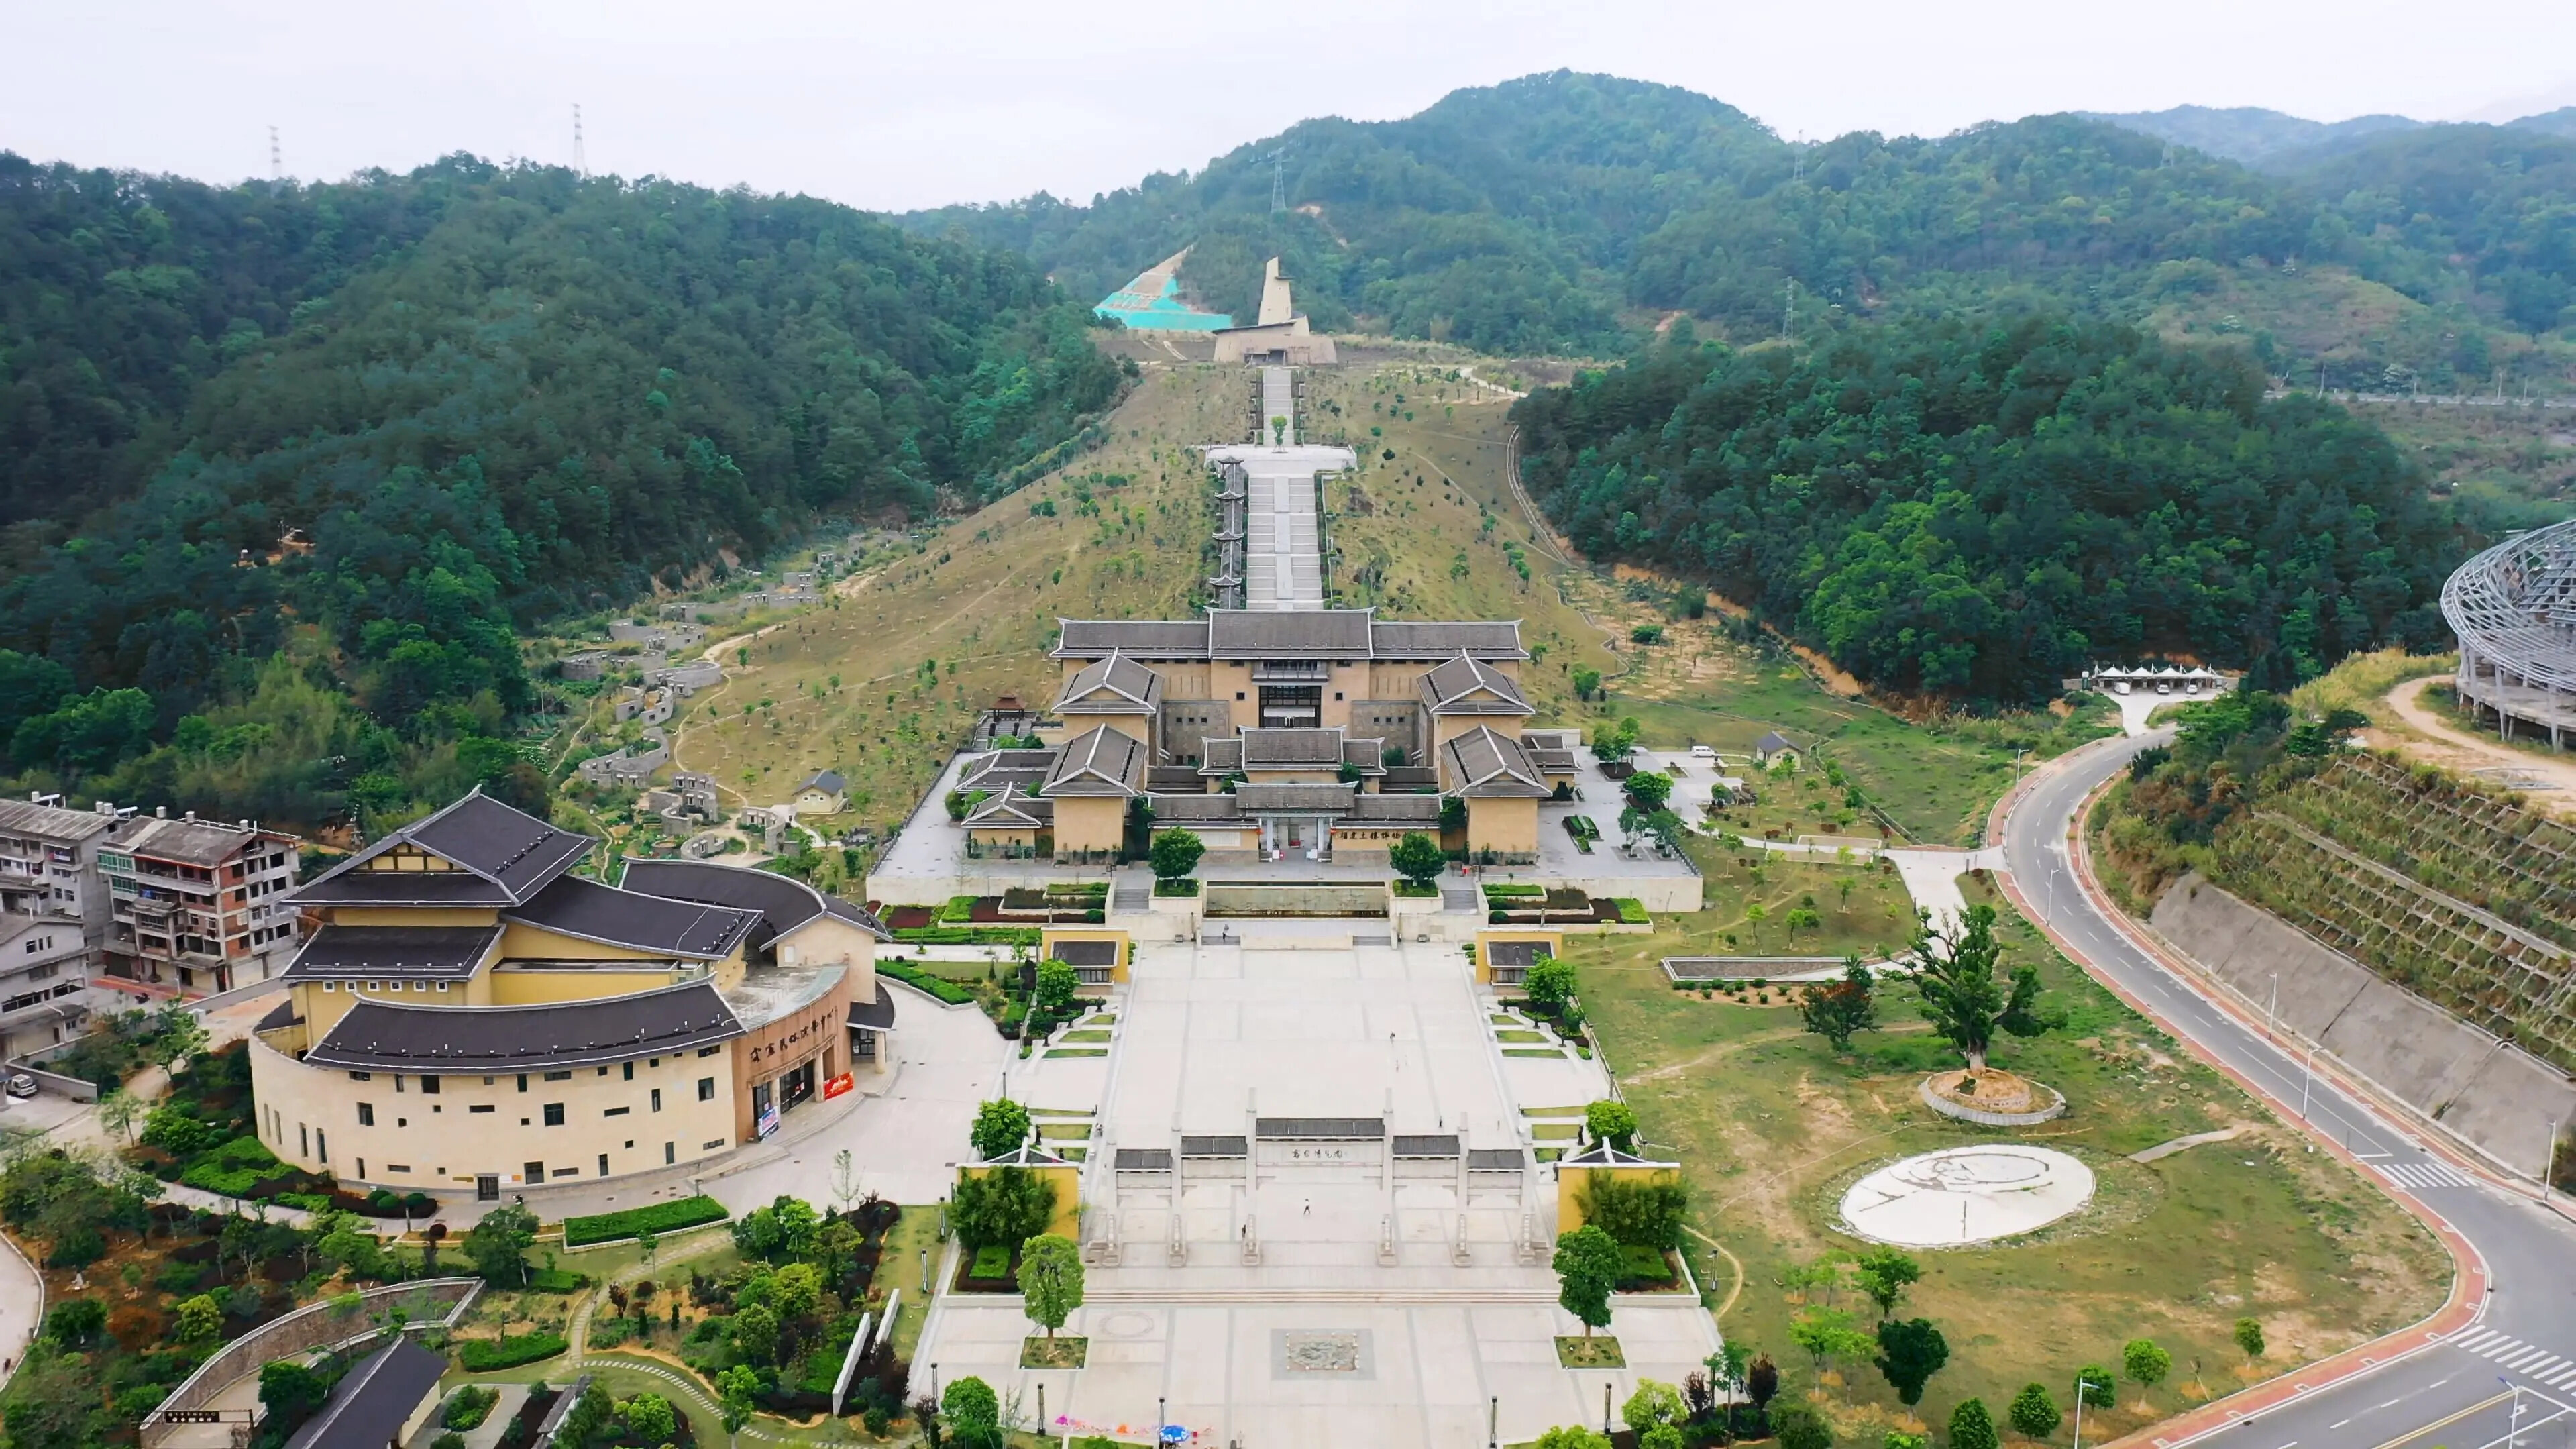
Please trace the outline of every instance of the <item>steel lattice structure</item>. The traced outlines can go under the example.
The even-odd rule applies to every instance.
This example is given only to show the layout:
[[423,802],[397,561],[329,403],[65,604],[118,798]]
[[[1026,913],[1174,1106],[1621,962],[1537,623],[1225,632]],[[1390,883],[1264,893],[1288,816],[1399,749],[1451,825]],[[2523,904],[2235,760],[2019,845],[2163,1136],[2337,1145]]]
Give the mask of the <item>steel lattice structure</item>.
[[2456,685],[2461,698],[2484,716],[2492,714],[2501,733],[2509,735],[2517,722],[2545,732],[2555,746],[2564,733],[2576,733],[2576,519],[2515,536],[2472,557],[2448,578],[2441,594],[2441,608],[2460,645]]

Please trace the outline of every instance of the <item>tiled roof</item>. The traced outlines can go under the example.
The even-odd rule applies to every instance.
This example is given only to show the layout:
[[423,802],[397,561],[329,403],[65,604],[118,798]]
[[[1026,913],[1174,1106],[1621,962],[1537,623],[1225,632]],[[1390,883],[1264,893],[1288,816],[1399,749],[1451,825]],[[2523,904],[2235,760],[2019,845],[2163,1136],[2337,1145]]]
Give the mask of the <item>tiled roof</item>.
[[1052,823],[1052,802],[1046,798],[1032,795],[1015,784],[1006,783],[1000,791],[977,803],[969,810],[962,823],[969,828],[1042,828]]
[[1765,755],[1784,750],[1794,751],[1799,748],[1794,742],[1776,730],[1765,734],[1754,746],[1756,753]]
[[1442,747],[1446,792],[1476,798],[1547,796],[1553,792],[1522,751],[1517,741],[1481,725],[1451,739]]
[[960,773],[959,788],[997,790],[1007,784],[1018,784],[1026,793],[1043,784],[1051,772],[1059,752],[1053,749],[1012,749],[994,751],[970,759]]
[[1324,769],[1337,768],[1343,762],[1343,731],[1337,727],[1311,728],[1287,727],[1247,727],[1240,732],[1243,765],[1247,770],[1301,767]]
[[1440,814],[1441,798],[1435,794],[1359,794],[1353,798],[1347,819],[1351,822],[1422,823],[1436,822]]
[[1050,712],[1089,714],[1114,713],[1151,714],[1160,707],[1163,696],[1161,679],[1155,671],[1113,650],[1109,656],[1079,670],[1065,685]]
[[379,977],[400,980],[464,980],[470,978],[501,933],[502,926],[392,926],[327,924],[303,945],[284,975],[289,982],[360,977]]
[[846,781],[837,771],[824,770],[818,772],[805,781],[800,789],[818,790],[834,794],[842,793],[846,788]]
[[[443,809],[390,834],[290,897],[304,905],[518,905],[527,902],[583,857],[597,842],[591,837],[557,828],[482,794],[479,788]],[[365,863],[407,844],[447,860],[459,869],[437,872],[367,870]]]
[[213,867],[229,860],[260,836],[260,832],[227,822],[136,816],[116,825],[111,834],[99,844],[104,848],[199,866]]
[[1243,814],[1235,796],[1231,794],[1170,793],[1151,796],[1151,802],[1157,823],[1185,822],[1199,823],[1240,822]]
[[1373,656],[1380,659],[1437,659],[1468,651],[1481,659],[1527,659],[1529,654],[1521,642],[1519,620],[1502,621],[1377,621],[1371,628]]
[[358,1363],[334,1385],[324,1406],[288,1439],[286,1449],[386,1449],[436,1386],[448,1366],[448,1360],[399,1335],[395,1342]]
[[1289,783],[1267,784],[1255,782],[1239,785],[1233,795],[1242,811],[1254,813],[1269,811],[1297,811],[1340,814],[1351,809],[1355,786],[1343,783]]
[[1515,681],[1503,672],[1463,653],[1422,674],[1418,687],[1422,703],[1435,715],[1477,714],[1526,716],[1535,712]]
[[761,912],[618,889],[579,877],[562,876],[526,904],[503,913],[505,919],[584,940],[688,959],[714,961],[726,957],[763,923]]
[[1300,609],[1296,610],[1210,610],[1208,650],[1213,658],[1365,659],[1371,656],[1371,609]]
[[762,918],[749,940],[753,949],[761,949],[817,919],[828,916],[860,928],[881,940],[893,939],[884,925],[861,907],[818,890],[791,877],[772,872],[705,861],[628,858],[621,884],[626,890],[671,900],[694,902],[757,912]]
[[356,1070],[495,1072],[600,1064],[688,1050],[741,1036],[744,1029],[710,980],[702,979],[640,993],[597,999],[523,1006],[443,1007],[400,1005],[371,998],[358,999],[304,1059],[309,1065]]
[[1053,954],[1056,959],[1073,966],[1116,966],[1120,943],[1112,940],[1098,939],[1064,939],[1054,943]]
[[1385,740],[1381,737],[1347,738],[1343,741],[1343,763],[1355,765],[1370,774],[1381,774],[1385,768],[1384,761]]
[[1208,626],[1205,620],[1163,621],[1059,619],[1060,639],[1053,656],[1060,658],[1100,658],[1118,650],[1148,659],[1191,659],[1208,657]]
[[1108,726],[1099,726],[1066,743],[1042,792],[1049,796],[1139,795],[1148,759],[1142,742]]
[[1214,775],[1240,773],[1245,766],[1245,746],[1240,736],[1211,737],[1203,739],[1200,773]]
[[1102,659],[1116,651],[1145,661],[1216,658],[1375,659],[1435,661],[1467,652],[1481,659],[1528,659],[1517,621],[1381,621],[1368,610],[1210,610],[1203,620],[1060,620],[1056,658]]

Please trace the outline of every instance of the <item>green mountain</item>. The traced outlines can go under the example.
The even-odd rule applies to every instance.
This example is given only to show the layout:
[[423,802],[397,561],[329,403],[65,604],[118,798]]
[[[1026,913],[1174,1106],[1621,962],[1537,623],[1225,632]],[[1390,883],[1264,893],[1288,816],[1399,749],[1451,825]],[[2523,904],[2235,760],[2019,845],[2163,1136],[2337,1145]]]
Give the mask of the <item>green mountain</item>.
[[2123,327],[2033,316],[2002,327],[1951,319],[1867,329],[1809,348],[1725,349],[1680,341],[1517,402],[1525,479],[1538,502],[1585,552],[1707,581],[1879,689],[1981,703],[2038,704],[2097,658],[2180,654],[2246,670],[2255,687],[2284,688],[2355,650],[2397,640],[2429,648],[2448,638],[2433,604],[2444,576],[2469,543],[2385,434],[2306,394],[2267,402],[2263,377],[2237,354],[2168,344]]
[[[1677,88],[1562,71],[1453,93],[1414,117],[1374,124],[1319,118],[1229,152],[1197,173],[1159,174],[1081,206],[1050,197],[909,213],[903,226],[1022,250],[1077,294],[1102,297],[1146,265],[1190,245],[1181,280],[1212,310],[1247,313],[1263,255],[1282,254],[1317,325],[1455,340],[1487,351],[1625,352],[1664,314],[1685,312],[1736,340],[2034,300],[2168,331],[2235,333],[2268,364],[2307,376],[2321,354],[2338,385],[2377,384],[2393,370],[2438,387],[2504,359],[2534,378],[2557,378],[2572,342],[2525,275],[2576,285],[2576,269],[2549,247],[2455,255],[2449,241],[2389,212],[2407,163],[2369,170],[2388,144],[2485,128],[2441,128],[2362,138],[2359,167],[2280,177],[2082,115],[2032,117],[1932,139],[1857,133],[1807,147],[1789,144],[1723,103]],[[2569,195],[2555,177],[2536,187],[2509,156],[2456,166],[2445,213],[2522,207]],[[2319,275],[2353,284],[2322,296]]]
[[[49,781],[97,780],[153,762],[129,792],[258,776],[262,749],[294,780],[239,784],[241,813],[323,819],[366,777],[379,806],[436,773],[505,778],[515,756],[492,748],[531,701],[512,630],[535,616],[609,605],[713,564],[770,549],[823,518],[929,507],[939,493],[988,493],[1114,398],[1122,370],[1091,346],[1087,315],[1017,255],[919,237],[837,204],[452,158],[410,174],[275,191],[41,165],[0,154],[0,551],[0,764]],[[311,544],[268,558],[290,528]]]
[[2191,147],[2214,157],[2253,164],[2279,154],[2298,151],[2337,141],[2421,128],[2425,123],[2392,114],[2372,114],[2332,123],[2319,122],[2260,107],[2215,108],[2187,104],[2155,112],[2119,113],[2082,112],[2083,117]]

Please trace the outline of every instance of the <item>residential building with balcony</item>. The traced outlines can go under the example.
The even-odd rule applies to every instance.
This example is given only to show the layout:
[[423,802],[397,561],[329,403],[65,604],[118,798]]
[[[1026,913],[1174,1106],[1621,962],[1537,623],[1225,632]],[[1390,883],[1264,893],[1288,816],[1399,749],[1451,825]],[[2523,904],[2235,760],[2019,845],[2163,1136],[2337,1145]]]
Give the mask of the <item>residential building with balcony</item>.
[[119,822],[112,810],[62,809],[55,796],[0,803],[0,1057],[14,1058],[77,1037],[97,1003],[90,988],[91,968],[111,923],[109,899],[96,865],[99,846]]
[[162,813],[125,819],[101,842],[96,857],[111,907],[103,949],[103,968],[111,986],[147,994],[190,996],[221,992],[282,974],[300,938],[298,910],[286,900],[297,879],[300,838],[246,821],[231,823]]

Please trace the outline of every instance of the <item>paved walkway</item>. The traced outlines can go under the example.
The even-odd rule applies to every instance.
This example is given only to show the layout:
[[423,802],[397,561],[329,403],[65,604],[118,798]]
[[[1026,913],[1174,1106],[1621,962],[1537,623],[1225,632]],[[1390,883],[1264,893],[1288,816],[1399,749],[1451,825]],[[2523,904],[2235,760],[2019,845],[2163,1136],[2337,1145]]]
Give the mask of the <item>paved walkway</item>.
[[2386,695],[2387,704],[2407,728],[2436,743],[2430,746],[2398,735],[2398,742],[2409,754],[2455,770],[2504,773],[2509,778],[2519,777],[2517,788],[2532,790],[2536,807],[2563,815],[2576,813],[2576,760],[2516,749],[2505,743],[2465,731],[2444,720],[2421,702],[2421,694],[2429,685],[2448,679],[2447,674],[2406,680]]

